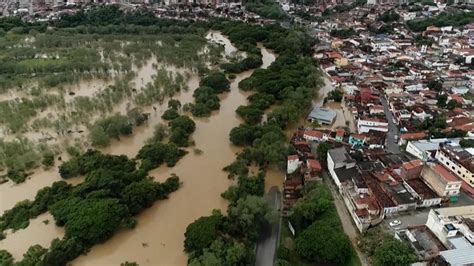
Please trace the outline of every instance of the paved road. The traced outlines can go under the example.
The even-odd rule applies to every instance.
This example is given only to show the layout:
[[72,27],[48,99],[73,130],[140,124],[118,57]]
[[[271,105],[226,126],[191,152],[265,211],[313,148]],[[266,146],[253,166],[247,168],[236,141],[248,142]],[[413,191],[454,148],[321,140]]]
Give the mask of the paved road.
[[387,134],[385,146],[388,151],[392,153],[396,154],[400,153],[400,149],[398,145],[395,140],[395,135],[399,134],[398,126],[394,123],[394,119],[392,114],[390,110],[386,99],[382,96],[380,100],[384,108],[384,112],[386,116],[387,121],[388,119],[389,130]]
[[354,226],[352,222],[352,218],[349,213],[340,194],[337,191],[337,189],[330,179],[331,178],[327,172],[324,172],[323,175],[325,181],[328,185],[333,196],[337,212],[339,216],[345,233],[348,235],[352,242],[355,250],[360,260],[362,265],[370,265],[365,254],[360,251],[357,247],[357,238],[359,235],[358,229]]
[[276,186],[271,188],[267,195],[265,197],[269,203],[272,208],[278,213],[278,219],[275,223],[269,224],[263,228],[259,239],[257,242],[256,259],[255,266],[273,266],[274,262],[275,255],[278,242],[280,229],[281,219],[279,209],[281,209],[281,203],[282,199],[281,193]]

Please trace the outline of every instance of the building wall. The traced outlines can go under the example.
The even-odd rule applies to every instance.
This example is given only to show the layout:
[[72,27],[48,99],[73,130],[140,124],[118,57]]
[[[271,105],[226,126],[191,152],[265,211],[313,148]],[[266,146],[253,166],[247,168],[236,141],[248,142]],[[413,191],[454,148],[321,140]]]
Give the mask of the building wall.
[[288,160],[287,165],[287,173],[292,173],[296,171],[300,163],[298,159],[294,160]]
[[417,206],[419,207],[428,207],[435,206],[440,204],[442,200],[441,198],[434,198],[432,199],[426,199],[421,202],[422,203]]
[[331,176],[333,180],[339,189],[340,189],[341,185],[334,170],[334,169],[342,167],[342,166],[337,167],[334,162],[330,155],[329,156],[329,152],[327,158],[328,164],[328,168]]
[[358,132],[361,133],[366,133],[370,131],[368,130],[372,130],[384,132],[388,132],[388,123],[386,122],[371,121],[367,120],[363,120],[359,119],[357,122]]
[[407,144],[406,148],[406,152],[407,152],[419,159],[425,161],[427,160],[426,155],[422,152],[424,151],[419,150],[410,140]]
[[384,210],[384,214],[388,216],[393,216],[397,214],[398,214],[398,209],[395,205],[395,207],[385,207]]
[[348,197],[350,197],[346,195],[342,195],[342,197],[344,200],[344,202],[357,228],[361,233],[368,229],[368,228],[370,225],[370,221],[366,222],[362,220],[355,214],[355,210],[353,207],[352,203]]
[[407,183],[404,180],[403,185],[407,190],[411,194],[416,198],[422,201],[419,203],[417,203],[416,207],[428,207],[437,205],[441,203],[442,198],[440,197],[441,198],[422,199],[420,195]]
[[472,187],[474,187],[474,176],[472,172],[471,172],[463,166],[458,163],[454,161],[449,157],[441,150],[438,150],[436,153],[435,158],[455,175],[463,180],[467,183]]
[[433,209],[431,209],[427,220],[426,225],[438,238],[442,243],[446,244],[447,242],[446,234],[444,232],[443,227],[444,229],[444,224],[440,218],[438,216]]
[[458,196],[461,185],[461,182],[459,181],[448,182],[430,167],[429,166],[425,166],[422,171],[421,175],[423,179],[431,189],[437,193],[440,197]]

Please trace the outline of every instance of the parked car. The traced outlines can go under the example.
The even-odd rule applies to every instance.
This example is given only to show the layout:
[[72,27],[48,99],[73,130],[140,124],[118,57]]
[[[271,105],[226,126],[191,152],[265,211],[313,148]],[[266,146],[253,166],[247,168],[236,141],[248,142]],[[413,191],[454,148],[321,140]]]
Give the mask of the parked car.
[[399,220],[394,220],[392,221],[388,224],[392,227],[398,226],[402,224]]

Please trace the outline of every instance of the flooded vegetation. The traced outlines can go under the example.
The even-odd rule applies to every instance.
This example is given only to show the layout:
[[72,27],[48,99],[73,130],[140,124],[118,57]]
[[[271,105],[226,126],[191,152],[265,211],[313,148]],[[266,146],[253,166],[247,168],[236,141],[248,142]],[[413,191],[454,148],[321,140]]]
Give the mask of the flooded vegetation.
[[[18,77],[31,77],[12,81],[8,77],[25,62],[13,57],[9,68],[0,69],[0,80],[4,78],[5,92],[1,99],[7,113],[26,110],[21,121],[13,125],[8,117],[0,122],[3,134],[0,164],[3,168],[5,184],[0,185],[0,228],[6,238],[0,241],[0,249],[6,249],[15,261],[20,261],[30,247],[38,244],[47,249],[41,252],[42,263],[58,260],[62,265],[72,260],[74,265],[118,265],[125,261],[134,261],[142,265],[185,265],[193,248],[189,245],[187,228],[202,217],[218,221],[239,221],[246,210],[252,209],[255,218],[245,229],[234,223],[227,224],[231,241],[220,239],[206,247],[214,251],[234,247],[244,254],[235,263],[252,261],[254,254],[248,249],[258,231],[258,225],[270,218],[272,212],[261,197],[271,186],[282,184],[280,168],[288,153],[284,128],[296,122],[309,107],[319,82],[318,73],[311,60],[304,55],[311,44],[304,35],[293,34],[276,26],[262,27],[230,22],[217,23],[213,26],[193,25],[157,20],[155,27],[135,26],[88,27],[87,30],[74,27],[21,35],[9,33],[0,39],[3,48],[34,47],[38,54],[27,60],[41,59],[44,63],[33,69],[24,69]],[[201,249],[189,258],[197,263],[205,264]],[[60,60],[64,67],[57,68],[48,60]],[[65,247],[73,247],[74,252],[61,254]],[[60,23],[73,23],[73,19],[67,16]],[[235,232],[249,232],[239,239]],[[86,219],[98,222],[86,227]],[[69,34],[79,37],[75,44]],[[50,43],[45,42],[46,37],[52,38]]]

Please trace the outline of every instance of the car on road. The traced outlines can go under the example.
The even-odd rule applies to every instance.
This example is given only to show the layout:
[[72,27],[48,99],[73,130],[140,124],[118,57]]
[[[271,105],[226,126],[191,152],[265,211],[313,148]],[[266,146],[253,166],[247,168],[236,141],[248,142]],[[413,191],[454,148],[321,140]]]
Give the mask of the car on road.
[[402,224],[401,223],[399,220],[394,220],[390,222],[389,221],[389,225],[392,227],[398,226]]

